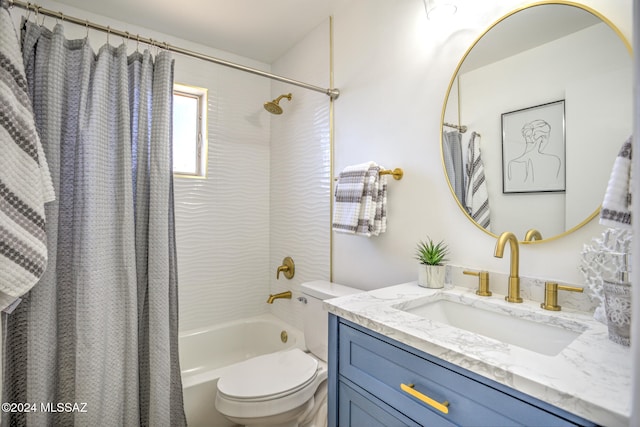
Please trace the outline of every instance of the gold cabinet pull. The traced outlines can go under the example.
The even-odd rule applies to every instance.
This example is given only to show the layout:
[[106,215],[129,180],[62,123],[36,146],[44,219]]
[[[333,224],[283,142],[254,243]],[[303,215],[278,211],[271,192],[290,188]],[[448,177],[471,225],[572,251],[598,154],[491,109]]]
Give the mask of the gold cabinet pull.
[[445,401],[441,403],[436,401],[429,397],[415,390],[415,384],[408,384],[401,383],[400,387],[402,391],[407,393],[443,413],[448,414],[449,410],[449,402]]

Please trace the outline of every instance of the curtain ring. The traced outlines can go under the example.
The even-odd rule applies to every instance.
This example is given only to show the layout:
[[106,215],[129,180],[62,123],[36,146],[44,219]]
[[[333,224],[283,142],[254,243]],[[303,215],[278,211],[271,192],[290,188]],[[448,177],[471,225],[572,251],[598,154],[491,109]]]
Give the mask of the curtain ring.
[[110,35],[111,31],[110,26],[107,26],[107,44],[110,44]]
[[85,38],[88,39],[89,35],[89,21],[87,20],[85,20],[86,35]]
[[25,19],[25,21],[28,21],[30,17],[31,13],[31,3],[29,2],[27,2],[27,15]]
[[139,46],[140,40],[140,36],[138,33],[136,36],[136,52],[140,53],[139,52]]

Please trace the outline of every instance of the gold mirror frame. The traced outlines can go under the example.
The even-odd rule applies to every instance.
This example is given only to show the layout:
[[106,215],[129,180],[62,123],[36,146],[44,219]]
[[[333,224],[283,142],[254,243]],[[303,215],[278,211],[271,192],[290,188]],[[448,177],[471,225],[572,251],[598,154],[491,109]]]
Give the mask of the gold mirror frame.
[[[444,152],[443,130],[445,121],[445,116],[448,100],[461,67],[472,50],[487,33],[504,20],[517,13],[530,8],[543,5],[563,5],[576,7],[592,14],[608,25],[622,41],[630,55],[633,56],[633,50],[631,45],[624,35],[615,24],[599,12],[592,8],[575,2],[559,0],[542,0],[518,8],[503,16],[494,22],[478,36],[466,51],[458,63],[448,86],[444,99],[440,122],[440,145],[442,169],[451,194],[462,212],[474,225],[484,232],[497,239],[498,235],[486,229],[475,221],[469,214],[456,195],[446,170]],[[565,231],[551,237],[540,240],[524,241],[524,240],[518,242],[524,244],[541,243],[555,240],[570,234],[584,226],[600,214],[601,204],[587,218],[580,223]]]

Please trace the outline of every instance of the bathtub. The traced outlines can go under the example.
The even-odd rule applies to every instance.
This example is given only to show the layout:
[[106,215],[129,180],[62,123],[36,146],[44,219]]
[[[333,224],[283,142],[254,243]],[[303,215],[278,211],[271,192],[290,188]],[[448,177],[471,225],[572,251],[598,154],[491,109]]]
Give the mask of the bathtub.
[[[302,332],[270,314],[266,314],[219,325],[180,333],[179,340],[179,350],[182,376],[185,410],[189,427],[228,427],[234,425],[217,412],[214,405],[218,379],[222,376],[229,365],[260,355],[297,347],[305,349],[304,337]],[[282,341],[283,330],[286,335],[286,342]]]

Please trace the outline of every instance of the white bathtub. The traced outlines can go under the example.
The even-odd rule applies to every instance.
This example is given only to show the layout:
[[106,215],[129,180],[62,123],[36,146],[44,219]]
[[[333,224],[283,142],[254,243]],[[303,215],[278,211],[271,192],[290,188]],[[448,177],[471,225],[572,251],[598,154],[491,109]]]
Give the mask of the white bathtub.
[[[228,366],[255,356],[280,351],[294,347],[305,348],[303,333],[272,315],[267,314],[222,324],[217,326],[184,332],[179,336],[179,349],[184,396],[185,410],[189,427],[225,427],[234,425],[217,412],[214,406],[217,382]],[[287,341],[282,343],[281,334],[286,331]]]

